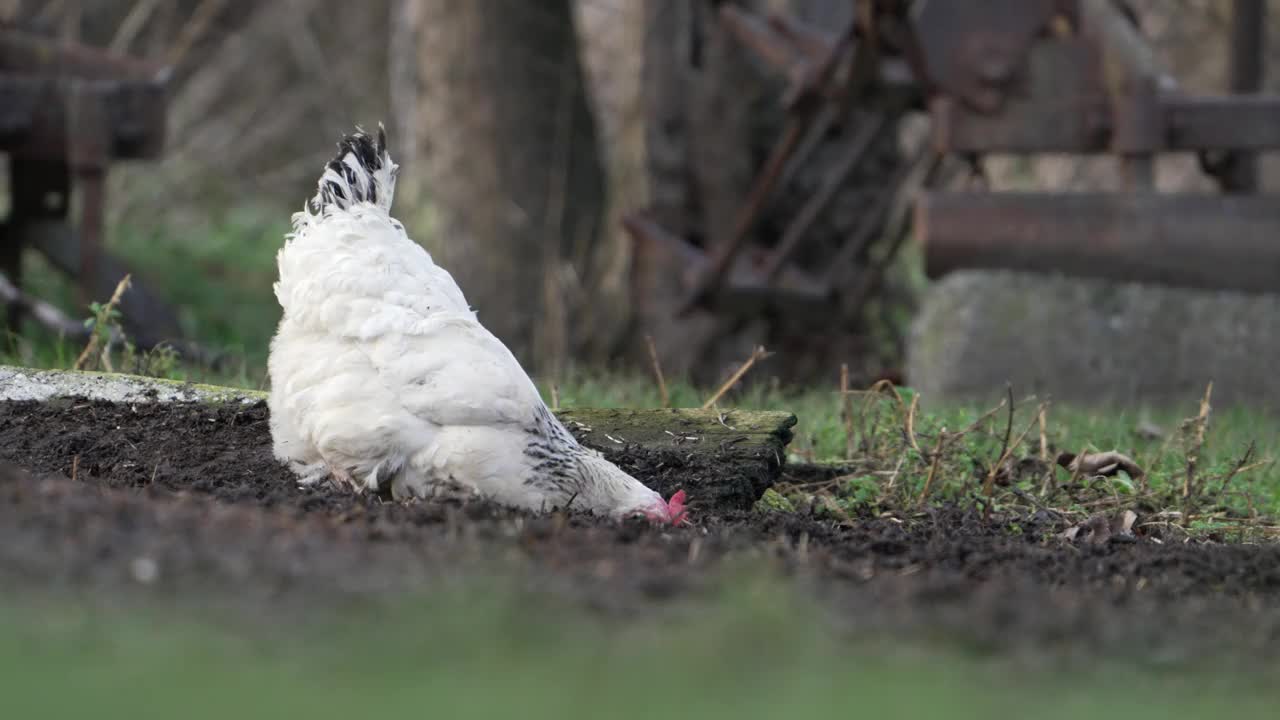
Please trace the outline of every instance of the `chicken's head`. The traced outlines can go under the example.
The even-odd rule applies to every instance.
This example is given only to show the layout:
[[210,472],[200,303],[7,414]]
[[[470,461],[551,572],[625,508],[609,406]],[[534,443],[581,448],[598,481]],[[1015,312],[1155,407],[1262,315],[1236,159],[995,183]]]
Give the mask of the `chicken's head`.
[[674,493],[669,501],[665,500],[656,492],[647,487],[596,452],[583,448],[583,452],[576,458],[575,466],[580,484],[573,506],[584,507],[595,513],[607,515],[619,519],[642,517],[659,524],[681,525],[687,522],[686,497],[683,490]]

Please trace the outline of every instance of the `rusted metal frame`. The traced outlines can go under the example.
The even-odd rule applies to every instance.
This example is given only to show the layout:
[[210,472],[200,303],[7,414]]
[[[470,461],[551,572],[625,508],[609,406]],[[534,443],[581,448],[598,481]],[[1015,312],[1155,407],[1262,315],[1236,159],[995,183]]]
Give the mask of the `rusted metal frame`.
[[[860,308],[878,291],[889,266],[897,256],[906,240],[910,235],[906,226],[911,217],[914,204],[911,200],[917,193],[933,184],[944,165],[945,156],[935,151],[925,150],[926,154],[919,163],[920,170],[918,181],[905,183],[898,198],[900,202],[895,208],[895,212],[886,223],[883,235],[889,239],[889,244],[884,253],[875,259],[862,271],[857,273],[857,279],[852,289],[847,291],[846,307]],[[832,287],[844,287],[846,283],[833,283]],[[854,272],[851,268],[843,271],[849,275]]]
[[66,120],[67,156],[80,197],[80,213],[79,230],[81,241],[78,281],[81,305],[87,305],[93,298],[93,278],[98,255],[101,251],[104,227],[105,179],[110,157],[109,121],[102,95],[84,82],[73,80],[68,83],[66,100],[67,114]]
[[[1083,154],[1105,153],[1110,150],[1111,120],[1106,117],[1107,103],[1081,98],[1080,104],[1068,107],[1063,104],[1013,104],[996,116],[981,116],[968,111],[949,99],[939,97],[932,104],[935,142],[941,150],[964,153],[1022,153],[1063,152]],[[1164,131],[1160,147],[1161,152],[1232,151],[1260,151],[1280,148],[1280,96],[1267,95],[1227,97],[1191,97],[1173,93],[1163,93],[1158,100]],[[1050,123],[1045,120],[1056,116],[1061,122]]]
[[730,236],[714,247],[710,266],[696,284],[689,297],[677,311],[677,317],[687,316],[695,307],[705,304],[719,288],[725,275],[745,241],[748,233],[776,184],[788,160],[806,131],[812,123],[820,107],[816,89],[827,85],[842,56],[850,49],[855,29],[855,24],[851,22],[823,61],[803,73],[800,81],[792,84],[784,96],[784,104],[790,115],[782,134],[761,171],[756,177],[746,199],[735,220]]
[[109,52],[102,49],[78,43],[68,43],[60,40],[13,30],[0,30],[0,68],[12,71],[77,77],[82,79],[156,81],[162,81],[168,72],[164,66],[155,62]]
[[[863,97],[870,79],[861,71],[866,67],[873,67],[878,60],[878,53],[873,44],[863,44],[854,49],[852,63],[846,76],[845,86],[834,99],[821,107],[804,141],[793,153],[778,183],[783,186],[789,182],[826,138],[831,127],[838,121],[846,121],[852,110],[852,104],[855,99]],[[907,104],[906,98],[889,98],[890,103]],[[856,166],[857,158],[852,158],[853,165],[843,172],[841,180]],[[869,121],[879,123],[878,114]],[[865,154],[865,149],[859,154]]]
[[1000,114],[983,115],[946,96],[936,97],[931,104],[936,146],[945,151],[1034,153],[1042,152],[1100,153],[1114,150],[1139,151],[1258,150],[1280,148],[1280,95],[1244,95],[1195,98],[1166,88],[1155,93],[1150,78],[1115,97],[1127,107],[1114,112],[1108,96],[1098,81],[1102,73],[1090,42],[1070,37],[1039,42],[1027,56],[1024,72],[1017,78],[1019,92],[1009,97]]
[[827,138],[829,132],[840,116],[838,107],[831,103],[827,103],[818,109],[799,145],[793,150],[785,165],[780,177],[776,181],[777,186],[784,186],[793,180],[796,175],[808,162],[812,154]]
[[1110,149],[1120,157],[1121,173],[1127,188],[1147,191],[1154,187],[1154,155],[1161,149],[1165,135],[1164,116],[1159,101],[1159,70],[1154,52],[1139,34],[1129,18],[1120,11],[1112,0],[1079,0],[1080,26],[1081,34],[1096,45],[1101,62],[1102,82],[1110,98],[1111,122]]
[[109,155],[114,158],[145,158],[159,155],[163,146],[165,130],[165,100],[163,87],[155,83],[105,80],[80,80],[71,78],[11,73],[0,69],[0,148],[10,152],[55,157],[65,155],[67,139],[64,131],[70,110],[68,104],[71,95],[96,94],[103,105],[103,118],[106,125]]
[[930,102],[935,146],[942,152],[976,153],[991,152],[1099,152],[1106,149],[1111,126],[1106,95],[1099,83],[1096,52],[1092,44],[1080,38],[1047,39],[1033,46],[1024,59],[1023,68],[1014,79],[1000,113],[984,114],[945,94],[938,95]]
[[[881,32],[899,35],[898,44],[910,77],[919,90],[926,103],[938,92],[938,84],[929,72],[927,59],[917,26],[910,18],[905,5],[900,12],[891,15],[894,22],[881,24]],[[886,67],[885,78],[888,84],[894,84],[895,80],[888,75],[892,65]]]
[[[722,24],[737,40],[767,63],[775,67],[787,77],[791,87],[803,84],[810,69],[823,63],[832,51],[836,42],[819,33],[798,31],[800,24],[775,14],[766,19],[732,4],[723,4],[719,12]],[[823,86],[812,89],[829,98],[834,98],[834,88]]]
[[[759,271],[753,272],[741,264],[730,270],[729,280],[720,297],[732,296],[725,304],[738,311],[748,311],[759,306],[769,297],[779,298],[794,308],[805,304],[815,308],[829,298],[817,280],[793,268],[787,268],[790,282],[784,287],[770,286]],[[677,259],[677,263],[686,277],[696,277],[708,267],[710,260],[704,251],[670,232],[645,212],[633,212],[623,218],[623,226],[638,246],[661,246]],[[743,299],[750,299],[745,305]]]
[[[762,59],[794,82],[802,79],[804,64],[814,65],[820,62],[837,42],[838,38],[808,26],[785,15],[773,14],[764,19],[736,5],[724,4],[720,12],[726,22],[726,26],[739,42],[751,49]],[[911,63],[897,58],[880,57],[877,82],[885,89],[895,94],[917,98],[920,83]],[[814,90],[831,100],[847,99],[840,88],[828,85]],[[855,43],[855,49],[861,49],[864,43]]]
[[794,71],[798,66],[811,58],[806,47],[802,47],[791,41],[795,38],[780,34],[777,29],[755,14],[736,5],[727,3],[721,6],[719,13],[721,23],[734,36],[737,41],[771,64],[787,72]]
[[696,282],[688,298],[677,312],[677,317],[684,317],[696,307],[705,303],[716,291],[746,238],[748,232],[772,190],[786,162],[797,145],[809,123],[810,116],[793,116],[788,120],[782,136],[775,145],[764,167],[753,183],[747,197],[736,218],[730,237],[716,246],[709,265]]
[[769,27],[788,42],[792,47],[796,48],[810,60],[815,61],[829,51],[834,39],[826,33],[817,30],[784,14],[774,12],[769,14],[766,21]]
[[[1265,0],[1234,0],[1231,31],[1230,70],[1230,89],[1233,94],[1256,94],[1261,90],[1263,83],[1266,24]],[[1250,151],[1237,151],[1228,154],[1221,172],[1215,174],[1222,190],[1231,193],[1252,193],[1258,190],[1257,158]]]
[[1005,94],[1004,85],[1015,75],[1023,59],[1039,33],[1047,27],[1059,9],[1055,0],[984,0],[980,2],[927,2],[914,18],[912,24],[925,67],[923,74],[943,93],[981,113],[993,113],[1001,108]]
[[1168,131],[1165,146],[1167,150],[1182,151],[1213,150],[1267,150],[1280,148],[1280,95],[1245,95],[1233,97],[1188,97],[1174,94],[1161,98]]
[[764,274],[767,282],[771,284],[775,282],[785,262],[790,258],[812,226],[834,198],[847,177],[853,172],[876,138],[881,137],[888,119],[883,113],[873,113],[866,120],[829,169],[818,190],[805,204],[787,227],[766,263]]
[[927,275],[934,278],[965,268],[1000,269],[1066,274],[1077,277],[1256,293],[1280,291],[1280,243],[1276,243],[1275,228],[1280,226],[1280,205],[1270,198],[1254,195],[1163,194],[1159,193],[1001,193],[923,192],[915,210],[915,237],[924,249]]
[[885,221],[906,180],[918,166],[927,153],[936,153],[926,144],[922,144],[915,157],[902,163],[878,190],[874,197],[870,209],[861,215],[859,222],[844,245],[834,255],[823,278],[823,287],[838,289],[849,272],[852,264],[866,249],[877,233],[883,230]]
[[830,85],[837,68],[852,52],[858,24],[855,18],[841,34],[828,53],[816,63],[809,63],[802,67],[800,76],[793,79],[791,84],[784,93],[783,104],[788,110],[797,111],[806,105],[815,105],[828,94],[825,91]]
[[[826,138],[834,123],[849,117],[851,100],[862,96],[870,81],[867,68],[877,67],[879,57],[875,42],[862,42],[852,49],[852,64],[845,76],[845,85],[841,88],[828,87],[824,93],[831,101],[820,108],[803,141],[796,148],[777,182],[785,186],[808,161],[809,157]],[[772,14],[769,23],[797,45],[803,45],[803,51],[811,61],[820,61],[836,42],[823,33],[782,15]],[[869,3],[873,0],[853,0],[857,3]],[[864,28],[863,35],[868,35]]]

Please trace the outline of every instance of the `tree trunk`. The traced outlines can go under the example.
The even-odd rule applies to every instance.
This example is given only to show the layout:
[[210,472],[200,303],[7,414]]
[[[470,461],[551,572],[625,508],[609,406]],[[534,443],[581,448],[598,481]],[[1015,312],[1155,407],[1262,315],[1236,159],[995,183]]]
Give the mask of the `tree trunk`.
[[527,367],[555,372],[568,348],[571,308],[566,307],[564,287],[567,266],[580,275],[590,264],[605,197],[604,176],[597,153],[595,127],[588,107],[570,1],[424,0],[420,12],[419,67],[423,91],[418,116],[422,157],[422,187],[438,218],[430,237],[422,238],[440,264],[452,273],[481,319]]

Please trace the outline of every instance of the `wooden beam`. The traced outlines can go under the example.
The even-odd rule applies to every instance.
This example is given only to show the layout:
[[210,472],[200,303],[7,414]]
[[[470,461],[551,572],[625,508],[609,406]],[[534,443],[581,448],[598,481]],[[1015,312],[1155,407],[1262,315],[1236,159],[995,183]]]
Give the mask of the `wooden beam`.
[[1147,193],[1107,194],[959,193],[941,192],[923,194],[916,207],[915,234],[924,248],[927,274],[935,278],[960,269],[1007,269],[1206,289],[1260,293],[1280,291],[1280,206],[1271,199],[1254,196],[1166,195]]

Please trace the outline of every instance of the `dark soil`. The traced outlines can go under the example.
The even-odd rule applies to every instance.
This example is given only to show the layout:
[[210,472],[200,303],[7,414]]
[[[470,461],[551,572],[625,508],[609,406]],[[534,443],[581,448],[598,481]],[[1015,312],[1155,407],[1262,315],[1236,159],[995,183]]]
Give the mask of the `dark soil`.
[[[288,471],[272,459],[265,405],[125,404],[67,400],[48,403],[0,403],[0,588],[141,590],[175,597],[198,592],[202,602],[334,602],[432,587],[483,571],[512,571],[533,589],[561,594],[608,612],[658,607],[667,599],[695,596],[717,586],[719,569],[746,563],[775,569],[827,601],[837,623],[853,631],[959,637],[982,649],[1033,649],[1085,658],[1119,653],[1159,661],[1216,656],[1275,657],[1280,646],[1280,547],[1137,541],[1090,545],[1045,538],[1054,527],[1043,517],[1004,518],[988,522],[964,509],[943,509],[917,520],[866,519],[849,526],[811,516],[747,513],[695,517],[694,527],[674,529],[604,521],[580,515],[524,515],[485,503],[400,505],[327,487],[300,489]],[[632,468],[654,467],[652,457]]]

